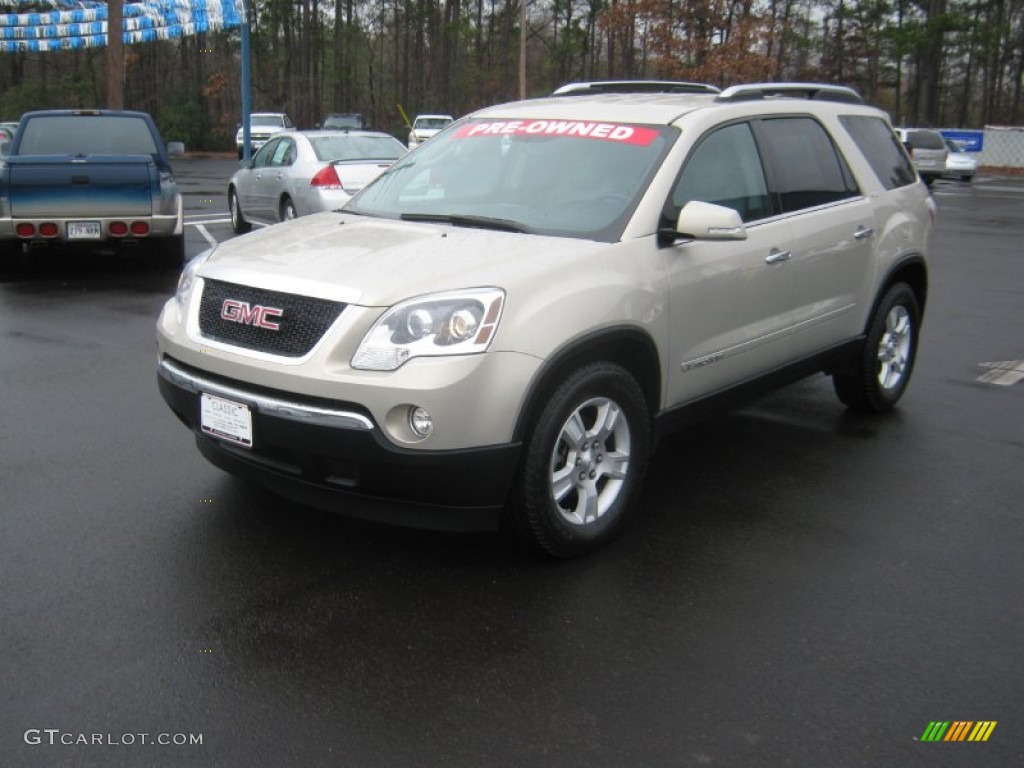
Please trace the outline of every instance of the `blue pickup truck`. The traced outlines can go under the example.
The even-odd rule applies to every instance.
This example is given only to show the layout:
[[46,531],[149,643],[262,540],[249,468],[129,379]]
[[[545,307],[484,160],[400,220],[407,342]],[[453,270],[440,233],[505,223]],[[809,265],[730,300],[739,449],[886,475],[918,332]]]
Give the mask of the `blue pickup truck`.
[[184,258],[183,205],[168,158],[184,150],[179,142],[166,147],[152,118],[143,112],[96,110],[46,110],[23,114],[14,138],[0,147],[0,258],[10,261],[45,245],[136,248],[140,255],[167,265],[180,265]]

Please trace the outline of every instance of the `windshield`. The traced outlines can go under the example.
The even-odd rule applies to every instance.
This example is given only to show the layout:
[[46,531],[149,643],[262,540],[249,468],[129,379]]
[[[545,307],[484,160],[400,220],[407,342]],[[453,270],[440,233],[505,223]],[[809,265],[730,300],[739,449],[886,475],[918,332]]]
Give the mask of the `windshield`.
[[346,205],[346,211],[384,217],[455,219],[468,227],[473,220],[493,220],[523,231],[609,241],[617,240],[642,193],[678,132],[670,127],[572,121],[526,120],[471,120],[445,131],[404,157]]
[[251,115],[250,124],[252,125],[265,126],[276,126],[280,127],[284,125],[284,118],[278,115]]
[[453,121],[451,118],[444,118],[440,117],[434,118],[424,118],[423,117],[415,119],[414,126],[414,130],[441,130]]
[[361,129],[363,126],[363,120],[361,116],[357,115],[333,115],[326,118],[323,125],[323,129],[341,129],[345,128],[354,129]]

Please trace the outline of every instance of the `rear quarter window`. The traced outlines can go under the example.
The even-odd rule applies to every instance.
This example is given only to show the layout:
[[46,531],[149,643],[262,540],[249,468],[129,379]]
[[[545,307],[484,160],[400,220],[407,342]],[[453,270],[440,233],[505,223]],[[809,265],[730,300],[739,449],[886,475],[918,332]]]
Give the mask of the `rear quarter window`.
[[841,201],[859,195],[859,190],[845,160],[835,146],[825,128],[811,117],[794,116],[790,117],[766,118],[758,123],[758,140],[773,169],[774,186],[783,212],[790,212]]
[[879,180],[886,189],[894,189],[918,182],[917,174],[898,138],[887,123],[880,117],[846,115],[840,117],[840,122],[857,145]]

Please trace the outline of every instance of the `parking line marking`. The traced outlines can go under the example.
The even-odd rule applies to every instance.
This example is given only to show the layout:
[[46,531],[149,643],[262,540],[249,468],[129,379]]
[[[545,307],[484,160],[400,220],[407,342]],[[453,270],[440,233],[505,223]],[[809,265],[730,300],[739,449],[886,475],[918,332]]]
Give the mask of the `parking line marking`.
[[195,223],[197,224],[193,224],[199,232],[210,245],[217,245],[218,241],[208,232],[204,225],[200,223]]
[[981,363],[980,366],[992,369],[978,377],[977,381],[1004,386],[1010,386],[1024,379],[1024,361],[1015,361],[991,362]]

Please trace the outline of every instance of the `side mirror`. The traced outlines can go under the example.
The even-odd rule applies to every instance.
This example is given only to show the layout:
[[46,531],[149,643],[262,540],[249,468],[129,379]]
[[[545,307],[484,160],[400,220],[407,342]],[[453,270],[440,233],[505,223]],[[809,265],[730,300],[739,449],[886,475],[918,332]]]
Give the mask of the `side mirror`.
[[167,151],[169,156],[180,156],[184,154],[185,150],[185,146],[183,142],[172,141],[167,143]]
[[676,237],[689,237],[699,240],[745,240],[747,236],[746,229],[738,212],[732,208],[699,201],[691,201],[682,208],[676,223],[675,231]]

